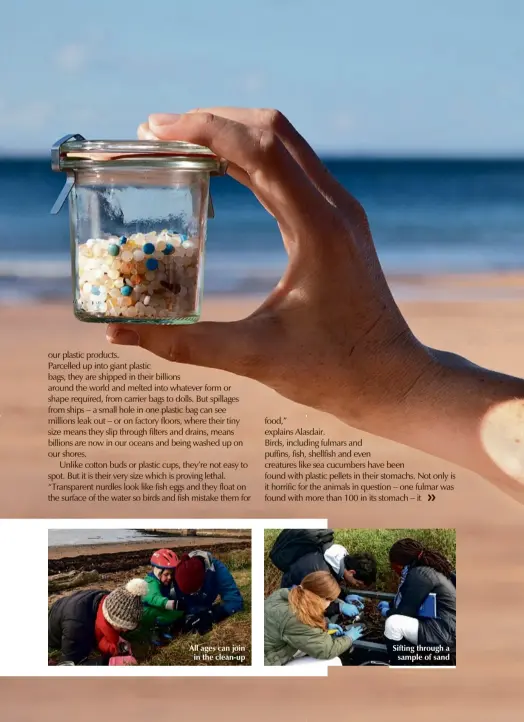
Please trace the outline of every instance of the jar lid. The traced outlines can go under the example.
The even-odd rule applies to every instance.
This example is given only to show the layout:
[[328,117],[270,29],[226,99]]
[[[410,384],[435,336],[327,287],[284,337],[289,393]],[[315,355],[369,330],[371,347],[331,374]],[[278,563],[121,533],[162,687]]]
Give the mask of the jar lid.
[[78,134],[64,136],[54,144],[51,151],[52,169],[56,171],[63,171],[90,168],[101,164],[114,166],[121,165],[140,167],[151,166],[165,166],[186,171],[206,171],[213,175],[225,174],[228,162],[218,157],[213,151],[206,147],[182,141],[136,140],[88,140]]

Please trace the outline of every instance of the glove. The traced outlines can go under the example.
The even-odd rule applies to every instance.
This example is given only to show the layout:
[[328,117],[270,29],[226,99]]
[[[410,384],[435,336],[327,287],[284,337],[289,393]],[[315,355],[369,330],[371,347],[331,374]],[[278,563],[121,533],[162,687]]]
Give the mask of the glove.
[[213,625],[213,614],[211,610],[207,610],[201,613],[199,617],[198,628],[198,633],[201,635],[208,633],[211,629]]
[[356,617],[359,613],[359,609],[355,604],[351,603],[340,603],[340,613],[348,617]]
[[218,623],[230,616],[222,604],[214,604],[211,609],[213,620],[214,623]]
[[344,601],[349,604],[354,604],[358,608],[360,613],[364,608],[364,598],[358,595],[354,594],[349,594],[351,595],[346,596]]
[[205,610],[197,614],[190,614],[186,616],[184,623],[184,632],[189,633],[196,633],[203,635],[211,630],[213,623],[213,615],[211,610]]
[[390,607],[390,603],[387,601],[382,601],[377,604],[377,608],[381,615],[381,616],[386,617],[389,611]]
[[172,599],[166,602],[165,609],[168,610],[174,610],[175,605],[175,601]]
[[128,655],[131,653],[131,649],[129,645],[124,639],[120,638],[118,644],[118,651],[120,655]]
[[344,631],[341,626],[333,623],[328,623],[328,630],[335,630],[335,634],[334,635],[335,637],[339,637],[344,635]]
[[344,636],[348,637],[354,642],[360,638],[363,634],[363,625],[354,625],[344,632]]

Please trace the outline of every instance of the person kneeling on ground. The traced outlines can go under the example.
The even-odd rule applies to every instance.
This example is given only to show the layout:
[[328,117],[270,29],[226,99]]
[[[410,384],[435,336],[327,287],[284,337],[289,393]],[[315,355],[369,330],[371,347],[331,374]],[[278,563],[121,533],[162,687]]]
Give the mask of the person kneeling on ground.
[[153,633],[153,643],[158,645],[168,641],[172,638],[171,627],[184,616],[184,612],[177,608],[177,601],[170,597],[173,583],[173,574],[180,560],[174,551],[167,549],[160,549],[153,553],[150,561],[152,569],[145,578],[148,588],[147,594],[144,598],[144,611],[138,634],[142,632],[146,634]]
[[97,663],[108,664],[111,657],[129,654],[129,647],[120,635],[137,628],[143,612],[142,598],[147,594],[147,584],[141,579],[133,579],[124,586],[120,586],[111,592],[100,590],[82,590],[61,598],[54,602],[49,611],[48,618],[48,646],[61,652],[59,663],[86,664],[92,652],[99,651],[103,658]]
[[307,575],[315,571],[329,571],[339,583],[351,587],[368,587],[376,581],[377,567],[375,556],[366,552],[351,555],[343,545],[334,543],[334,532],[330,529],[285,529],[279,534],[270,553],[273,563],[284,573],[281,582],[282,588],[300,584]]
[[456,576],[450,563],[441,553],[429,549],[414,539],[407,538],[395,542],[389,552],[389,558],[392,569],[400,576],[400,582],[396,597],[391,604],[385,601],[379,603],[378,607],[383,616],[387,617],[384,632],[392,659],[396,657],[392,647],[403,641],[415,645],[442,645],[449,647],[453,657],[456,644]]
[[[278,536],[270,553],[271,560],[283,572],[281,588],[290,588],[295,585],[299,585],[307,575],[317,571],[330,572],[339,584],[345,587],[367,587],[375,583],[377,571],[376,559],[372,554],[365,552],[351,555],[343,545],[334,543],[334,532],[330,529],[284,529]],[[356,595],[348,594],[348,588],[343,592],[345,600],[338,600],[328,609],[327,616],[331,617],[339,613],[347,617],[355,617],[363,610],[364,600]]]
[[[243,598],[234,579],[224,563],[213,557],[208,551],[194,550],[188,554],[184,554],[175,570],[172,593],[176,601],[177,608],[184,610],[187,616],[184,622],[184,631],[189,632],[207,633],[213,625],[242,610],[243,606]],[[215,602],[220,595],[220,603]]]
[[282,666],[292,663],[301,658],[306,657],[316,660],[331,660],[350,650],[352,645],[362,634],[362,627],[356,624],[345,631],[337,625],[329,624],[325,614],[329,606],[340,595],[340,587],[330,572],[318,571],[305,576],[301,584],[290,589],[282,588],[270,595],[265,601],[264,624],[264,658],[266,666]]

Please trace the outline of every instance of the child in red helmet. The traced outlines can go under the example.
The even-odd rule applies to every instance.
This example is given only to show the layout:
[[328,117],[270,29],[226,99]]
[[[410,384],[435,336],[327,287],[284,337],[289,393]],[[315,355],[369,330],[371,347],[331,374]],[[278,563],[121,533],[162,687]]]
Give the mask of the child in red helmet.
[[170,592],[172,587],[174,571],[179,562],[176,553],[168,549],[161,549],[154,552],[151,558],[152,570],[144,577],[149,589],[143,600],[144,610],[140,629],[150,631],[156,627],[168,628],[183,616],[184,612],[176,608],[176,601],[170,598]]

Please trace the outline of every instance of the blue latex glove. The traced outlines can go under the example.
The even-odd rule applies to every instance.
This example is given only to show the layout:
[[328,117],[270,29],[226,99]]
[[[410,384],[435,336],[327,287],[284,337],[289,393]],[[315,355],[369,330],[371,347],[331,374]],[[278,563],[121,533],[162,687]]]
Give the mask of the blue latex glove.
[[339,637],[344,635],[344,631],[341,626],[333,623],[328,623],[328,630],[335,630],[335,634],[332,636]]
[[387,601],[382,601],[377,604],[377,608],[380,613],[383,617],[387,616],[388,613],[390,608],[390,603]]
[[364,598],[358,595],[354,594],[349,594],[351,595],[346,596],[344,601],[349,604],[354,604],[361,612],[364,608]]
[[352,603],[340,603],[340,613],[348,617],[354,617],[358,615],[360,611],[356,605]]
[[357,640],[361,637],[363,633],[363,629],[362,625],[354,625],[344,632],[344,636],[349,637],[353,642]]

